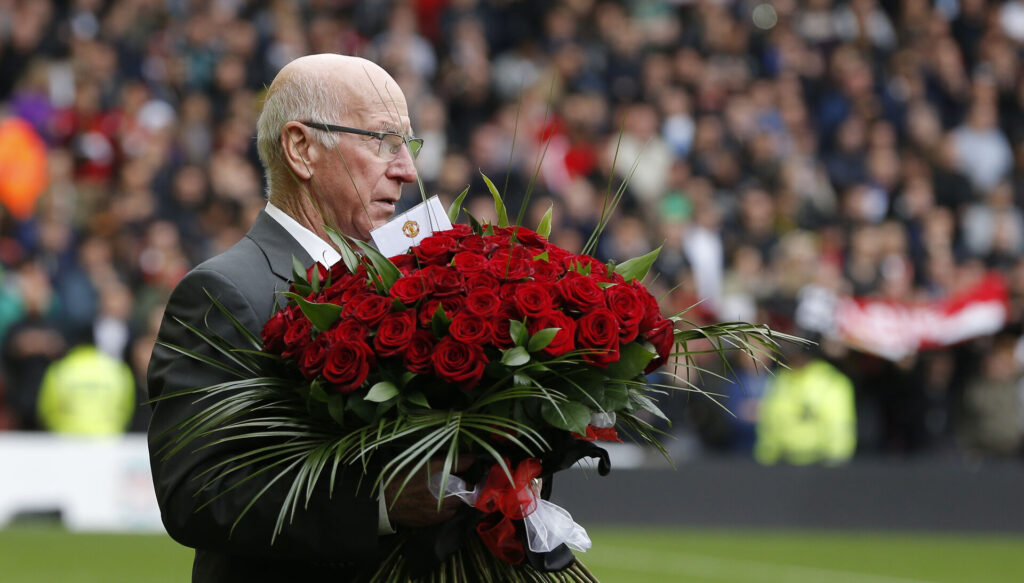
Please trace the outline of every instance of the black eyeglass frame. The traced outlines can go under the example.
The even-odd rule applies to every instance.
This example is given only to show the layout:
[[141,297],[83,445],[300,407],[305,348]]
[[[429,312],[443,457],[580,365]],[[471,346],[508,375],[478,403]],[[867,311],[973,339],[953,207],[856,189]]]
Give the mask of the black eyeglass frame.
[[414,138],[393,132],[380,132],[350,127],[310,121],[299,121],[298,123],[314,129],[331,132],[337,132],[368,136],[376,138],[381,141],[378,150],[378,155],[383,157],[381,154],[384,143],[385,136],[395,136],[401,139],[408,147],[412,158],[416,159],[424,143],[423,138]]

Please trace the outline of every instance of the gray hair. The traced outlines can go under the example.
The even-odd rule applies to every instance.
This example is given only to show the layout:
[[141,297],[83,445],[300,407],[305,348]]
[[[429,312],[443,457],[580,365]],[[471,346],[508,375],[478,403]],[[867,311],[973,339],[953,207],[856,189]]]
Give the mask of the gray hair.
[[[276,80],[269,90],[257,123],[257,146],[259,157],[263,165],[267,184],[267,197],[277,189],[286,188],[293,181],[285,161],[280,139],[283,126],[290,121],[316,121],[326,123],[337,123],[336,117],[348,111],[336,82],[331,83],[329,75],[295,74]],[[312,133],[320,144],[327,148],[335,148],[339,138],[332,133],[314,129]]]

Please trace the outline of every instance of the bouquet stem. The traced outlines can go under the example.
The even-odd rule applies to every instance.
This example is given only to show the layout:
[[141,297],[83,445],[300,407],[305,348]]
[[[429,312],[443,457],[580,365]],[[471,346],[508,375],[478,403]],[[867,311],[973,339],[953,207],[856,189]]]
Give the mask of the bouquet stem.
[[367,578],[358,579],[359,583],[599,583],[598,579],[577,559],[566,569],[556,572],[541,572],[526,564],[512,565],[494,556],[477,537],[470,537],[466,544],[433,571],[420,577],[413,577],[407,571],[407,564],[402,551],[402,544],[397,545],[382,563],[378,569]]

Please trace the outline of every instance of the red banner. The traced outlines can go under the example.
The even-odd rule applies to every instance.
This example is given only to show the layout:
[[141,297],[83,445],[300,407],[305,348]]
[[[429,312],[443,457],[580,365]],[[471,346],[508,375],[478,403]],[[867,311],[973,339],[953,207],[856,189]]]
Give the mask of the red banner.
[[925,304],[918,304],[862,298],[839,298],[836,307],[834,332],[849,346],[892,360],[898,360],[924,349],[951,345],[970,339],[998,332],[1005,325],[1008,314],[1008,290],[1001,275],[993,273],[982,278],[977,284],[957,295],[944,300]]

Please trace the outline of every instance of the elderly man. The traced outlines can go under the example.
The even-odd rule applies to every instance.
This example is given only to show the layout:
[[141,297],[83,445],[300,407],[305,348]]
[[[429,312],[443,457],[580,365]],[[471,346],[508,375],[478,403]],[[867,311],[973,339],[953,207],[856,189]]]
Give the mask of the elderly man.
[[[416,179],[412,156],[423,142],[410,137],[407,105],[401,89],[383,69],[363,59],[338,55],[315,55],[297,59],[283,68],[271,85],[258,124],[258,148],[269,186],[269,202],[246,236],[228,251],[199,265],[182,280],[170,298],[159,335],[161,341],[210,355],[212,350],[175,320],[207,326],[236,345],[243,345],[241,335],[211,307],[206,291],[219,299],[248,329],[258,334],[276,307],[277,292],[287,290],[294,256],[307,265],[316,260],[329,265],[340,259],[323,231],[325,221],[349,236],[367,239],[371,229],[384,223],[393,213],[403,185]],[[284,479],[271,486],[272,475],[255,475],[246,469],[197,493],[203,471],[251,446],[251,440],[226,441],[203,449],[184,451],[166,459],[157,454],[161,433],[198,411],[190,398],[171,398],[155,404],[150,433],[153,476],[165,526],[174,540],[196,549],[192,581],[344,581],[387,548],[392,525],[425,526],[450,518],[457,502],[451,501],[439,512],[424,480],[413,480],[396,501],[394,492],[372,492],[357,488],[358,472],[355,467],[336,480],[331,497],[326,482],[306,509],[300,509],[271,546],[270,537],[285,494]],[[220,372],[158,346],[154,351],[148,375],[151,397],[228,380]],[[233,531],[231,526],[254,495],[268,488]]]

